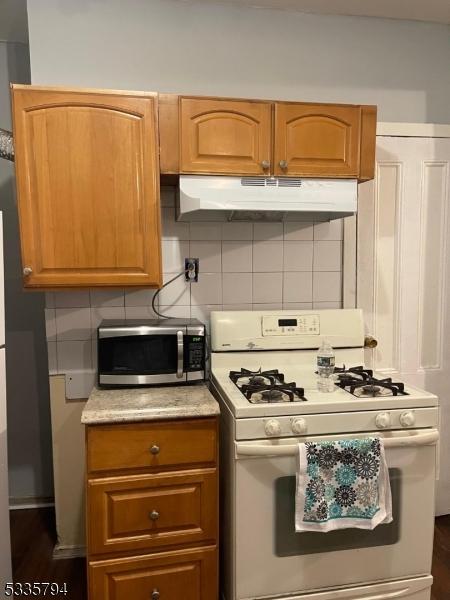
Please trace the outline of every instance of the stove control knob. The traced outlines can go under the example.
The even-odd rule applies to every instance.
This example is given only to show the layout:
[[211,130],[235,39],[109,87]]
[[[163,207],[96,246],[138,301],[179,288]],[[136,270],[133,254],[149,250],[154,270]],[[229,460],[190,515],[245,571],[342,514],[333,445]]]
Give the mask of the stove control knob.
[[390,413],[386,412],[382,412],[377,415],[375,421],[376,427],[379,429],[385,429],[390,427],[391,423],[391,418]]
[[307,429],[307,425],[305,419],[301,418],[293,418],[291,422],[291,428],[294,434],[302,434],[306,433]]
[[281,434],[281,426],[278,420],[274,419],[271,419],[266,422],[264,427],[266,435],[269,436],[280,436]]
[[415,416],[413,412],[411,411],[406,411],[401,414],[399,419],[402,426],[403,427],[412,427],[415,423]]

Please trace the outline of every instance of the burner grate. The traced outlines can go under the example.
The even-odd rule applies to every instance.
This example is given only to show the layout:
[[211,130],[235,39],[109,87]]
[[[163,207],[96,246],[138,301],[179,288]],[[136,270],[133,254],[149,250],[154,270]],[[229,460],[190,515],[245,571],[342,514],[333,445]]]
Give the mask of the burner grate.
[[275,369],[263,371],[260,367],[256,372],[243,368],[239,371],[230,371],[229,377],[251,403],[266,403],[287,402],[306,401],[304,394],[304,389],[297,386],[295,382],[287,383],[286,384],[284,374]]
[[371,375],[365,378],[356,377],[347,372],[343,377],[339,378],[336,384],[340,387],[351,393],[352,395],[363,398],[371,398],[385,396],[400,396],[409,395],[404,390],[404,384],[401,382],[393,382],[392,378],[376,379]]

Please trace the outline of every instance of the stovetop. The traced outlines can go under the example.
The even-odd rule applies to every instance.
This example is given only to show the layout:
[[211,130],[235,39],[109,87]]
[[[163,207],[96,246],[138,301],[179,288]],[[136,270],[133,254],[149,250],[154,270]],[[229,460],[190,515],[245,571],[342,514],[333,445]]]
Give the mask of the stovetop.
[[336,351],[336,361],[339,366],[335,370],[336,385],[332,393],[321,392],[317,388],[316,359],[317,351],[292,351],[212,353],[212,382],[225,400],[235,417],[250,417],[292,415],[400,409],[438,406],[438,398],[434,395],[367,369],[362,363],[363,353],[362,349],[345,349]]

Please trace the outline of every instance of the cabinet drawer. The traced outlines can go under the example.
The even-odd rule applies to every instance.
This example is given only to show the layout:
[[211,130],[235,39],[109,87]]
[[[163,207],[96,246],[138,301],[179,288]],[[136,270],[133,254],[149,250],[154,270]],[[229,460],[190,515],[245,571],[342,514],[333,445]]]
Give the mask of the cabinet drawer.
[[174,552],[89,563],[89,597],[96,600],[157,600],[217,600],[218,595],[217,572],[217,549],[213,547],[200,550],[196,549],[185,551]]
[[152,469],[164,467],[172,467],[200,463],[215,463],[217,450],[216,437],[216,419],[195,419],[194,420],[172,421],[121,425],[107,425],[89,426],[87,430],[87,464],[89,473],[106,471],[132,469]]
[[217,513],[217,482],[216,469],[212,468],[192,471],[176,472],[169,474],[139,475],[89,480],[88,485],[88,541],[91,554],[139,550],[157,550],[169,546],[206,542],[215,543],[217,535],[216,529]]

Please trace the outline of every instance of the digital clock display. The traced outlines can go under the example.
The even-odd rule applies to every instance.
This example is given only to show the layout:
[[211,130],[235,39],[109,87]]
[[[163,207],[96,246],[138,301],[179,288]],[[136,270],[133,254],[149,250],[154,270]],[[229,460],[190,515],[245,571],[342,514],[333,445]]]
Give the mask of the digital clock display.
[[297,319],[279,319],[278,322],[278,326],[282,327],[287,326],[297,326]]

